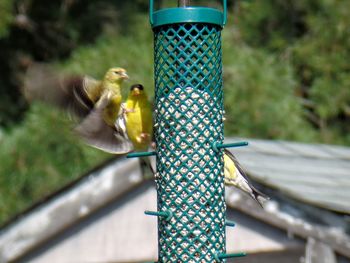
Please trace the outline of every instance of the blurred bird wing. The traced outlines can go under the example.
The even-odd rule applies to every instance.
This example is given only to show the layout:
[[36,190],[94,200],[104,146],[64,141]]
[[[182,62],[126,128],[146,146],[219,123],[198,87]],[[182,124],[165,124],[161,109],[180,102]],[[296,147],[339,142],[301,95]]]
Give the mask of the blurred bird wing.
[[109,153],[118,154],[124,154],[133,151],[133,146],[129,139],[122,133],[118,131],[113,127],[109,126],[103,119],[103,110],[106,106],[108,102],[108,99],[103,99],[103,101],[97,104],[97,105],[85,119],[74,129],[83,139],[86,143],[94,147]]
[[57,72],[51,65],[43,63],[34,63],[28,68],[24,79],[23,92],[26,98],[30,101],[35,100],[39,100],[59,107],[82,118],[86,116],[93,108],[95,103],[101,95],[102,91],[102,87],[101,82],[94,79],[88,76],[71,75],[67,75]]
[[63,89],[62,84],[62,78],[53,67],[47,64],[43,63],[34,63],[28,68],[24,77],[23,92],[26,99],[30,101],[35,100],[40,100],[45,102],[54,104],[60,106],[66,102],[65,97],[67,96],[67,92]]
[[101,96],[103,92],[103,88],[102,81],[97,80],[89,76],[84,76],[83,81],[83,88],[86,94],[87,94],[91,101],[96,102]]

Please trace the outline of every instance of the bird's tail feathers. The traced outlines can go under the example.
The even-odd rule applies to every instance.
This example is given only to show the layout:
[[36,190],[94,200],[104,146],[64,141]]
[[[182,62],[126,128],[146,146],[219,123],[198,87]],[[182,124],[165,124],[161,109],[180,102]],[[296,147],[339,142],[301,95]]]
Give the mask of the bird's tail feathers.
[[256,189],[255,187],[251,186],[252,190],[251,196],[255,199],[259,204],[263,209],[263,204],[270,199],[267,195]]
[[146,157],[140,158],[142,172],[145,179],[154,178],[155,172],[156,174],[156,170],[155,157],[153,156],[148,156],[150,157]]

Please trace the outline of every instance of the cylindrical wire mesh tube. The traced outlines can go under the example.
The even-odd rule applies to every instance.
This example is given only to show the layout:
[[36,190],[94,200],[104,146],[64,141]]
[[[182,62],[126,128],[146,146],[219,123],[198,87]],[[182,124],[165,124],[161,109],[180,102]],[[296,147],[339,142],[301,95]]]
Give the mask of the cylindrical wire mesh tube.
[[222,27],[216,24],[191,22],[167,24],[154,27],[155,89],[155,136],[157,163],[156,184],[158,199],[158,211],[167,212],[171,217],[158,217],[159,262],[224,262],[217,258],[217,254],[226,253],[225,238],[225,214],[226,208],[224,198],[223,161],[222,151],[215,151],[213,146],[214,142],[223,143],[223,101],[222,76],[221,31]]

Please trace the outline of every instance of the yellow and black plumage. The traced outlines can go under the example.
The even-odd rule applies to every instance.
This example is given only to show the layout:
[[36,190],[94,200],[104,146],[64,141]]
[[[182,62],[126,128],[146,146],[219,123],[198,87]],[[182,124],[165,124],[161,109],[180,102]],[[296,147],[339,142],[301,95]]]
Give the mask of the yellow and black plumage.
[[[123,102],[121,114],[117,121],[119,123],[115,126],[121,127],[125,127],[125,129],[127,136],[132,143],[135,151],[147,151],[152,145],[153,131],[152,110],[152,106],[148,99],[146,91],[142,84],[135,84],[131,86],[129,94],[127,99],[124,104]],[[154,158],[150,157],[140,158],[142,168],[144,175],[146,172],[143,167],[148,167],[154,175],[155,171],[155,165]]]
[[247,176],[236,158],[229,150],[225,149],[224,152],[224,180],[225,184],[229,186],[233,186],[249,194],[254,200],[258,202],[261,207],[265,201],[269,199],[266,195],[257,190],[248,179]]
[[148,149],[151,143],[152,139],[153,132],[152,115],[152,108],[151,104],[148,99],[147,94],[142,84],[136,84],[131,86],[129,95],[126,101],[123,106],[126,130],[128,137],[133,144],[134,150],[139,151],[144,151]]

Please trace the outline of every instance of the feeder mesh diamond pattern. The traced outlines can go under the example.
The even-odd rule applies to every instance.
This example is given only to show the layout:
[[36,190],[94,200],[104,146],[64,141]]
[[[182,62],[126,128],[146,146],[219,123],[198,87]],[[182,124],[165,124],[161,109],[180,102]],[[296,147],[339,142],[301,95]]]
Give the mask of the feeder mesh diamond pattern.
[[172,216],[170,220],[164,217],[158,217],[159,262],[220,262],[215,260],[215,254],[226,252],[225,243],[225,211],[223,169],[223,159],[221,151],[215,152],[212,145],[216,141],[222,144],[223,138],[223,106],[221,44],[221,28],[215,25],[207,24],[188,24],[184,23],[162,26],[154,28],[156,105],[155,106],[155,139],[157,147],[157,164],[156,183],[158,198],[158,211],[172,211]]

